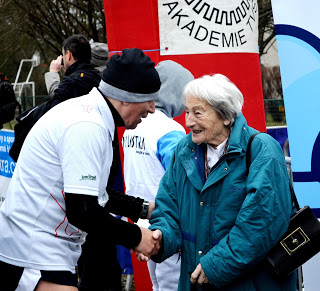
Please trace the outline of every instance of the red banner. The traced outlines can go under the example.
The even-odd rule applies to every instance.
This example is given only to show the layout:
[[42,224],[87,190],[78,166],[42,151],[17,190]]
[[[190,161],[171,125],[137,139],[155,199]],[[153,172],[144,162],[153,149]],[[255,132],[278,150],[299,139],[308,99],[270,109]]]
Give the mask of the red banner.
[[[166,49],[160,47],[159,26],[158,5],[158,0],[141,0],[137,1],[127,0],[104,0],[104,5],[106,22],[108,46],[111,54],[116,51],[122,51],[123,48],[131,48],[136,47],[145,51],[156,64],[161,61],[170,59],[179,63],[191,71],[196,78],[206,74],[220,73],[226,75],[230,80],[234,82],[244,95],[244,103],[243,112],[247,120],[249,125],[261,131],[266,131],[264,108],[261,80],[259,54],[250,52],[233,52],[196,54],[166,55],[160,55],[160,49]],[[238,1],[239,5],[231,11],[229,20],[232,22],[232,14],[236,23],[242,19],[236,19],[236,15],[248,17],[246,21],[243,19],[242,24],[247,24],[251,25],[249,21],[255,21],[257,26],[257,7],[254,1]],[[178,7],[178,2],[159,1],[168,8],[168,15],[181,26]],[[147,280],[146,276],[138,273],[134,273],[137,290],[151,290],[150,279]],[[227,37],[228,43],[239,41],[245,42],[245,35],[241,34],[243,30],[239,29],[234,33],[232,33]],[[185,127],[184,115],[176,119]],[[202,8],[210,8],[208,3],[204,3]],[[221,22],[226,14],[225,10],[221,15]],[[185,28],[192,32],[190,23]],[[223,2],[227,7],[228,1],[220,1],[220,6]],[[194,1],[180,1],[182,6],[182,2],[191,3]],[[218,10],[214,8],[210,17],[214,16],[213,12]],[[204,26],[199,26],[202,30],[201,32],[205,31]],[[133,260],[134,268],[136,260]],[[140,285],[140,279],[144,281]],[[119,138],[121,142],[121,131]],[[146,51],[147,50],[158,50],[156,51]],[[213,28],[211,28],[211,36]],[[198,3],[202,1],[196,1]]]

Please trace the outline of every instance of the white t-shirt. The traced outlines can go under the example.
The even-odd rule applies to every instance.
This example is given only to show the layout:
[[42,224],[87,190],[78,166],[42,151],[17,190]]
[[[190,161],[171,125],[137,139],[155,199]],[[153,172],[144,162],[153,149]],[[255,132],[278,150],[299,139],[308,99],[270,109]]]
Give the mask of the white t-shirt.
[[168,136],[163,146],[166,153],[170,156],[174,148],[181,138],[185,135],[185,131],[182,125],[172,119],[168,118],[163,112],[156,110],[154,114],[150,114],[133,130],[126,130],[123,135],[122,142],[124,154],[124,174],[126,189],[126,193],[133,196],[142,198],[148,201],[154,201],[159,185],[161,179],[165,172],[165,168],[164,167],[159,159],[159,141]]
[[13,265],[43,270],[63,270],[75,272],[75,266],[81,252],[81,245],[84,241],[83,232],[69,223],[66,215],[65,192],[97,196],[100,204],[104,204],[108,199],[105,191],[113,156],[112,143],[115,127],[111,112],[106,102],[95,87],[88,95],[71,99],[55,106],[38,121],[32,129],[26,139],[22,149],[8,190],[7,197],[0,210],[0,260]]

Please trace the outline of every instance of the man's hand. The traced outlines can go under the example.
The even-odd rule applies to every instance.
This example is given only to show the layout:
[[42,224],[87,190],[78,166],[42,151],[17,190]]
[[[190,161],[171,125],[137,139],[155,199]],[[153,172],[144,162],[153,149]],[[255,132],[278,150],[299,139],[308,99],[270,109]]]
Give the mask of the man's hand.
[[194,271],[191,275],[191,276],[190,280],[192,284],[195,284],[197,281],[199,285],[202,285],[204,283],[209,283],[209,281],[204,272],[200,263],[199,263],[195,270]]
[[61,54],[60,56],[58,56],[56,60],[52,60],[50,66],[49,71],[52,72],[57,72],[57,73],[64,67],[61,64],[62,58]]
[[139,261],[148,261],[152,255],[153,255],[157,254],[162,244],[162,232],[159,230],[152,231],[148,229],[142,228],[141,227],[142,237],[140,244],[134,249],[137,251],[137,257]]

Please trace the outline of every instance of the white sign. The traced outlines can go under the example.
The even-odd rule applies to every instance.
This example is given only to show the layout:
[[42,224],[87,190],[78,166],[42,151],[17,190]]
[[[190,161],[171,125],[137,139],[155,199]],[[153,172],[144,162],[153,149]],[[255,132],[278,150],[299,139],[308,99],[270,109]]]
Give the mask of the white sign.
[[236,52],[247,53],[258,53],[258,8],[256,0],[181,0],[177,1],[163,0],[158,0],[160,45],[160,55],[174,55],[195,54]]

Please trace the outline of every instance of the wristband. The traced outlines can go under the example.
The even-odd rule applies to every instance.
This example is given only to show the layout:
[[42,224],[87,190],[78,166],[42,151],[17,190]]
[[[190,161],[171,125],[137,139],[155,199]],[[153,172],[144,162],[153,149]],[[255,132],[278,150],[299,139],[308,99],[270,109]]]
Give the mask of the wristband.
[[142,219],[146,219],[148,214],[149,208],[149,201],[144,201],[142,205],[142,210],[140,214],[140,218]]

